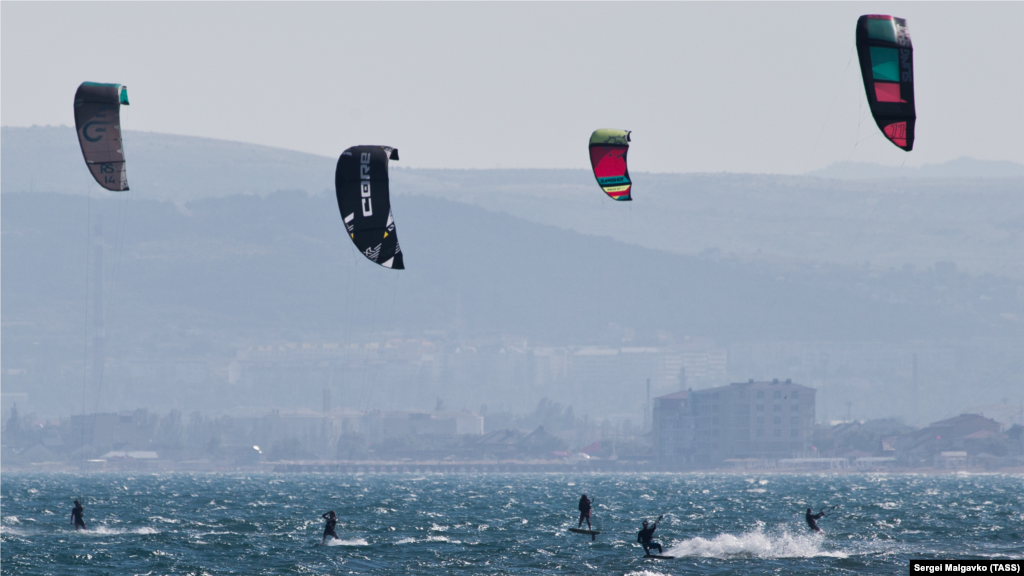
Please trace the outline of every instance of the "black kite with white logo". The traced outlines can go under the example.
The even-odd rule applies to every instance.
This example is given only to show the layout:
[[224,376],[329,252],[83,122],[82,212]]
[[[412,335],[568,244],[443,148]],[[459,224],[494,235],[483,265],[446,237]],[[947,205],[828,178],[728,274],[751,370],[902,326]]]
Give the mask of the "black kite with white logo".
[[384,267],[394,269],[404,269],[403,256],[398,241],[390,204],[388,169],[389,160],[398,160],[398,150],[385,146],[354,146],[344,151],[339,158],[336,171],[336,193],[341,216],[352,241],[360,252],[368,259]]

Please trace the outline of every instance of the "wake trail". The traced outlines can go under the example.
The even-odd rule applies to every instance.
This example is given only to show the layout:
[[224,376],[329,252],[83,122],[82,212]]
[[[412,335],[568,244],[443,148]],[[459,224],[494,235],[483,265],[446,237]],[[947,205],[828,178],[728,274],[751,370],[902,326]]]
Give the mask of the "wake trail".
[[681,557],[685,556],[726,559],[731,558],[799,558],[824,557],[847,558],[848,554],[838,551],[823,550],[824,536],[820,534],[792,534],[784,529],[776,534],[765,533],[763,527],[759,526],[753,530],[736,535],[732,534],[721,534],[710,539],[698,537],[681,542],[667,549],[666,554]]
[[145,535],[157,534],[161,532],[154,528],[149,527],[129,528],[112,528],[101,525],[88,528],[90,529],[76,531],[72,530],[73,533],[79,534],[84,536],[101,535],[136,534]]

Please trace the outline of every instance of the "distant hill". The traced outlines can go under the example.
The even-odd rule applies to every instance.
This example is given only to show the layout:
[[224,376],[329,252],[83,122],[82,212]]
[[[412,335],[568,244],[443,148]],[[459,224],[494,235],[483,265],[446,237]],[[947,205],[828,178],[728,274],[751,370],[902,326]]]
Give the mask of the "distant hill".
[[[766,262],[838,264],[884,270],[909,265],[923,270],[941,262],[952,262],[966,272],[1024,278],[1024,186],[1019,178],[944,178],[851,179],[743,174],[634,174],[634,202],[614,203],[601,193],[588,170],[450,170],[404,169],[399,161],[392,166],[393,190],[397,196],[426,196],[469,204],[535,222],[668,252],[716,258],[725,255]],[[265,195],[284,190],[300,190],[308,194],[332,196],[335,159],[261,146],[199,138],[127,131],[125,137],[132,197],[183,202],[241,194]],[[2,128],[0,191],[9,192],[45,191],[80,194],[97,189],[84,168],[73,129],[66,127]],[[938,166],[932,172],[957,168],[959,161]]]
[[[53,320],[53,329],[80,312],[86,213],[104,218],[108,282],[115,282],[124,315],[117,320],[148,336],[177,323],[223,334],[233,340],[253,331],[333,331],[353,318],[360,326],[372,323],[370,295],[394,299],[395,324],[414,331],[451,325],[460,314],[467,331],[518,333],[540,342],[585,341],[613,322],[646,332],[672,328],[725,340],[798,334],[815,339],[860,339],[884,332],[889,338],[991,333],[984,313],[953,314],[956,308],[926,296],[935,281],[955,273],[948,270],[916,275],[901,272],[878,278],[862,270],[782,266],[672,254],[538,224],[454,202],[426,197],[405,197],[395,222],[409,268],[402,273],[380,269],[354,253],[331,198],[284,191],[263,197],[237,196],[193,201],[184,205],[135,199],[125,206],[116,199],[94,199],[50,193],[3,195],[2,306],[4,321],[31,321],[40,329]],[[985,281],[986,293],[1000,298],[993,311],[1012,304],[999,294],[1013,290],[1013,282]],[[980,282],[964,277],[968,287]]]
[[[808,172],[808,176],[837,179],[894,179],[907,178],[918,179],[922,178],[935,179],[1011,179],[1024,180],[1024,164],[1007,161],[994,161],[980,160],[967,157],[962,157],[944,163],[923,165],[919,167],[910,167],[886,166],[872,163],[838,162],[820,170]],[[1024,181],[1017,184],[1024,187]]]

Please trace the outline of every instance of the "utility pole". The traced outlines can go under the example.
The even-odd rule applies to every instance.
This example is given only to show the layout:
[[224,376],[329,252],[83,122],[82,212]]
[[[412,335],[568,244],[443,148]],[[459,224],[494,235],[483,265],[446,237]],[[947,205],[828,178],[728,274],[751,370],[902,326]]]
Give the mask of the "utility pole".
[[646,381],[646,402],[644,408],[644,421],[643,432],[646,433],[651,427],[651,418],[652,412],[650,392],[650,377]]
[[912,354],[912,369],[911,420],[910,424],[913,426],[917,426],[919,421],[919,416],[918,395],[919,391],[918,386],[918,356],[916,352]]

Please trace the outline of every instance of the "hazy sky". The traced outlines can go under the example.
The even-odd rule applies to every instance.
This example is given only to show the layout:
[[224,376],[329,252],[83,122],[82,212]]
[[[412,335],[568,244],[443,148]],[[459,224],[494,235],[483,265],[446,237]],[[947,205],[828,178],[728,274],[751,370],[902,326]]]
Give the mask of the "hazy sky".
[[[2,33],[0,122],[6,126],[73,124],[72,101],[76,86],[84,80],[126,84],[132,104],[121,116],[124,128],[258,143],[331,156],[356,143],[398,146],[404,166],[448,168],[589,167],[586,145],[591,131],[602,126],[634,130],[631,170],[665,172],[721,171],[799,173],[844,160],[913,166],[966,157],[1024,162],[1024,3],[424,3],[4,3],[0,4]],[[883,138],[869,116],[854,49],[855,23],[866,12],[907,17],[913,41],[918,119],[915,151],[905,154]]]

